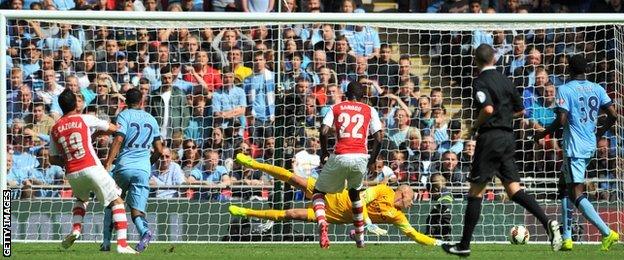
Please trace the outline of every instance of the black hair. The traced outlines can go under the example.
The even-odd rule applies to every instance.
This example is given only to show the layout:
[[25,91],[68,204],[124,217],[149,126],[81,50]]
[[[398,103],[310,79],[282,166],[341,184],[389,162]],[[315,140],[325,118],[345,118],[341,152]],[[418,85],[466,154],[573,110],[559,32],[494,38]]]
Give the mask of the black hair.
[[475,55],[475,61],[479,64],[485,64],[489,63],[493,61],[495,56],[495,50],[489,45],[484,43],[484,44],[479,45],[475,52],[474,57]]
[[142,99],[142,95],[141,91],[135,88],[132,88],[128,90],[125,95],[126,100],[125,101],[127,105],[131,107],[137,105],[139,105]]
[[62,111],[65,114],[67,114],[75,110],[75,109],[77,105],[77,100],[76,96],[72,91],[67,88],[58,96],[58,101]]
[[583,55],[575,55],[569,59],[569,70],[572,75],[582,75],[586,73],[587,69],[587,61]]
[[347,87],[347,91],[346,95],[349,100],[354,100],[352,99],[358,100],[362,99],[363,95],[364,97],[364,91],[365,89],[359,82],[353,81],[349,83]]

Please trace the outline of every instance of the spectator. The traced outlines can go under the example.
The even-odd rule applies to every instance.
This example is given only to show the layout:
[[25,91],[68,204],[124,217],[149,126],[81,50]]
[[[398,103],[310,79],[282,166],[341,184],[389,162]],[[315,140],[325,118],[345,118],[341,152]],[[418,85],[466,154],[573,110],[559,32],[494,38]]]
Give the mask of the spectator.
[[432,114],[433,124],[431,128],[427,129],[422,129],[425,134],[429,134],[433,135],[435,140],[436,144],[440,144],[445,141],[449,140],[448,130],[448,124],[446,112],[445,108],[441,106],[437,106],[432,109]]
[[523,92],[523,102],[525,110],[525,116],[531,117],[533,113],[533,108],[535,103],[538,103],[540,97],[543,97],[544,89],[545,86],[550,84],[548,78],[548,74],[543,67],[539,67],[535,69],[535,81],[534,85],[531,85],[525,88]]
[[[173,72],[170,63],[169,48],[168,44],[164,42],[160,42],[157,48],[157,58],[154,60],[150,59],[150,64],[144,67],[142,71],[143,77],[149,80],[153,91],[159,88],[162,84],[161,80],[162,78],[161,71],[165,70],[169,73]],[[167,84],[172,84],[174,78],[171,78],[172,82]]]
[[236,82],[235,75],[229,67],[224,67],[222,76],[223,78],[223,87],[213,94],[213,100],[212,109],[214,120],[214,125],[229,129],[229,136],[236,134],[241,137],[243,130],[238,133],[232,133],[231,128],[239,125],[241,130],[246,128],[245,110],[248,105],[245,90],[235,83]]
[[182,143],[182,149],[175,153],[176,157],[180,158],[179,163],[184,173],[185,177],[189,177],[193,169],[197,166],[201,159],[200,151],[198,145],[191,139],[185,139]]
[[32,113],[28,115],[24,118],[25,124],[25,129],[29,129],[33,131],[33,137],[34,141],[39,141],[39,135],[49,135],[51,128],[54,123],[54,119],[49,116],[45,113],[45,106],[42,102],[38,102],[33,104],[33,109]]
[[529,50],[529,52],[526,56],[526,63],[523,67],[518,68],[513,72],[514,80],[515,85],[521,90],[528,86],[531,86],[535,84],[535,78],[536,68],[541,65],[542,61],[542,55],[540,51],[534,47]]
[[6,178],[7,178],[7,186],[12,189],[18,192],[12,192],[12,197],[16,199],[19,198],[32,198],[32,190],[30,186],[32,185],[28,178],[28,170],[24,169],[20,169],[13,166],[13,155],[10,153],[8,153],[7,158],[7,168],[8,170]]
[[452,186],[461,186],[467,179],[467,174],[463,172],[460,166],[457,154],[451,151],[447,151],[442,154],[441,158],[441,162],[436,173],[440,174],[446,178]]
[[306,110],[306,98],[310,83],[308,79],[303,77],[296,78],[296,84],[294,88],[286,91],[283,97],[277,100],[276,109],[276,125],[284,126],[284,136],[301,137],[305,139],[302,134],[302,127],[306,127],[304,122]]
[[150,179],[150,186],[156,186],[156,198],[173,198],[179,196],[179,191],[172,189],[162,189],[157,186],[172,186],[181,185],[186,183],[185,176],[181,167],[176,163],[172,161],[172,154],[170,148],[164,148],[161,156],[158,162],[156,167],[153,167]]
[[8,119],[12,121],[16,119],[21,119],[32,112],[33,96],[31,89],[26,85],[22,85],[19,90],[17,100],[19,101],[12,103],[7,104],[8,114]]
[[553,69],[550,71],[554,72],[549,76],[549,81],[553,83],[555,86],[559,86],[564,84],[568,81],[567,77],[568,71],[567,73],[566,69],[568,66],[568,56],[565,54],[560,54],[555,57],[556,62],[553,65]]
[[234,150],[232,146],[231,142],[225,139],[226,137],[222,128],[216,127],[212,130],[212,135],[210,139],[208,139],[204,142],[203,149],[210,149],[222,152],[221,153],[221,160],[223,161],[234,158]]
[[[355,56],[363,56],[369,59],[375,58],[379,56],[380,50],[380,41],[378,33],[374,28],[369,26],[356,25],[352,27],[349,26],[341,31],[341,34],[346,36],[347,39]],[[355,13],[358,13],[357,9]]]
[[416,127],[420,129],[427,129],[432,127],[433,125],[432,112],[431,108],[430,97],[424,95],[419,98],[418,103],[418,108],[414,114],[414,116],[411,120],[410,125]]
[[133,77],[135,76],[134,73],[130,73],[130,70],[128,66],[128,61],[124,52],[118,52],[116,55],[116,66],[115,70],[111,72],[113,80],[119,85],[121,86],[125,86],[130,84]]
[[189,183],[194,184],[218,184],[221,186],[228,186],[232,184],[232,179],[228,174],[228,170],[224,166],[220,165],[219,161],[220,156],[218,152],[214,150],[205,150],[203,154],[203,161],[191,172],[191,176],[189,178]]
[[330,111],[332,106],[339,103],[343,100],[343,94],[339,87],[335,84],[330,84],[327,88],[327,101],[325,105],[321,108],[320,113],[320,117],[324,117],[326,113]]
[[446,151],[450,151],[458,155],[464,150],[464,140],[461,139],[461,122],[458,120],[452,120],[449,124],[448,129],[447,127],[448,132],[449,140],[441,142],[438,148],[438,153],[443,155]]
[[318,154],[320,147],[320,143],[318,138],[314,137],[308,137],[305,142],[305,149],[302,150],[296,153],[293,159],[292,166],[293,170],[295,174],[304,178],[318,178],[318,169],[320,166],[320,157]]
[[200,144],[204,142],[204,140],[208,138],[212,125],[210,121],[211,118],[207,116],[205,112],[206,108],[206,98],[202,95],[194,95],[191,97],[192,103],[192,111],[191,116],[188,127],[184,129],[184,136],[194,140]]
[[254,12],[254,13],[258,12],[262,13],[266,12],[270,12],[273,10],[274,6],[274,1],[276,0],[241,0],[241,8],[243,12]]
[[403,83],[402,81],[397,94],[401,101],[410,107],[417,107],[418,105],[418,101],[420,92],[420,88],[414,85],[412,81],[404,81]]
[[282,78],[283,90],[290,90],[294,88],[299,78],[304,78],[309,81],[308,75],[301,65],[303,60],[301,52],[296,51],[289,55],[287,59],[286,63],[290,64],[290,70],[287,70]]
[[412,129],[409,124],[409,118],[407,111],[401,108],[394,113],[394,121],[397,127],[389,127],[387,131],[387,137],[391,142],[394,148],[399,148],[404,142],[408,140],[408,134]]
[[202,88],[202,93],[209,93],[213,92],[217,89],[221,88],[222,82],[221,76],[219,71],[213,68],[209,63],[209,59],[208,52],[204,51],[199,51],[197,55],[197,63],[193,66],[189,65],[185,66],[185,71],[184,80],[193,83],[198,83]]
[[9,139],[11,142],[13,150],[13,167],[17,169],[22,170],[28,171],[39,166],[39,163],[36,158],[32,153],[33,143],[31,136],[24,133],[24,124],[23,120],[19,120],[15,119],[13,122],[11,129],[11,138]]
[[39,49],[58,51],[63,46],[68,46],[70,49],[74,57],[81,57],[83,50],[83,46],[79,39],[71,35],[72,25],[70,24],[60,24],[60,29],[59,34],[55,37],[49,37],[44,39],[40,43]]
[[[236,82],[240,83],[244,81],[247,77],[252,75],[254,71],[250,68],[245,66],[242,61],[243,54],[240,48],[235,46],[230,49],[227,53],[227,58],[229,65],[235,76]],[[225,70],[225,67],[222,68]]]
[[389,166],[395,175],[398,182],[399,181],[400,182],[409,181],[408,176],[409,178],[409,164],[407,160],[406,155],[403,151],[399,150],[395,150],[390,154],[392,155],[390,163],[390,166]]
[[380,45],[380,53],[379,58],[375,58],[371,63],[368,73],[371,75],[377,75],[378,79],[377,80],[380,85],[386,86],[390,89],[391,93],[396,93],[397,88],[399,84],[398,80],[399,70],[399,64],[395,61],[391,59],[392,49],[389,45],[384,43]]
[[546,85],[543,92],[543,96],[539,97],[538,102],[532,103],[532,113],[530,119],[537,125],[533,128],[540,128],[538,129],[547,128],[554,121],[556,117],[555,112],[556,102],[555,104],[556,88],[552,85]]
[[42,100],[46,105],[50,105],[53,99],[56,99],[64,89],[64,88],[56,82],[56,77],[55,72],[52,68],[47,70],[43,71],[44,77],[44,88],[40,90],[36,91],[37,98]]
[[95,54],[92,52],[86,52],[84,55],[83,61],[78,64],[77,70],[80,71],[76,75],[79,85],[81,89],[89,87],[91,83],[95,81],[98,69],[97,68],[95,58]]
[[248,36],[241,33],[240,30],[224,29],[212,40],[211,47],[216,53],[219,58],[220,67],[230,66],[230,65],[227,59],[226,53],[233,49],[235,47],[239,49],[244,53],[252,50],[255,46],[255,42]]
[[506,60],[503,60],[503,67],[506,75],[511,76],[515,73],[516,69],[521,68],[525,65],[525,56],[526,44],[525,39],[523,35],[515,35],[513,42],[513,58],[506,57]]
[[459,159],[461,164],[461,168],[462,168],[464,172],[470,172],[472,167],[472,162],[475,151],[476,145],[476,141],[474,140],[466,140],[465,142],[464,140],[463,150],[460,155]]
[[392,169],[384,164],[384,160],[382,156],[378,156],[375,162],[375,171],[370,172],[368,178],[363,182],[365,186],[372,187],[379,184],[387,184],[391,182],[396,184],[397,180],[397,177]]
[[421,142],[422,137],[419,129],[415,128],[412,128],[410,132],[408,134],[408,143],[406,148],[408,153],[408,158],[412,158],[414,155],[418,154],[420,150]]
[[265,67],[266,61],[263,52],[256,52],[254,55],[254,74],[245,79],[244,84],[243,82],[245,92],[247,96],[248,105],[250,109],[251,120],[250,121],[253,131],[254,143],[260,140],[256,138],[262,138],[273,135],[272,126],[275,119],[275,85],[274,74]]
[[[29,182],[35,185],[58,185],[63,184],[64,174],[64,170],[59,166],[55,165],[51,165],[49,161],[49,150],[47,147],[43,147],[37,151],[37,159],[39,163],[39,167],[30,170],[28,174]],[[50,197],[54,196],[57,192],[46,190],[39,190],[36,192],[36,196],[41,197]]]
[[438,87],[435,87],[431,89],[430,96],[431,106],[434,107],[438,107],[443,106],[443,99],[442,88]]
[[402,84],[402,82],[410,81],[416,86],[420,85],[419,84],[419,77],[411,73],[411,62],[410,57],[406,55],[402,55],[399,60],[399,72],[397,82],[398,80],[398,84]]
[[617,189],[615,181],[617,175],[615,170],[616,168],[616,159],[610,151],[610,142],[608,138],[602,138],[598,141],[596,157],[591,158],[587,172],[589,178],[598,178],[606,181],[596,183],[598,190],[597,199],[602,200],[606,200],[608,201],[613,198],[617,198],[616,192]]
[[316,128],[320,127],[320,118],[317,112],[317,110],[316,99],[312,96],[308,96],[306,97],[305,108],[305,119],[304,126],[307,127],[311,127]]
[[335,71],[337,75],[337,82],[343,85],[349,80],[348,77],[350,75],[355,74],[355,70],[356,58],[351,53],[347,38],[343,35],[341,35],[336,38],[335,44],[335,48],[333,52],[333,57],[330,57],[330,60],[334,62],[333,66]]
[[428,135],[423,137],[421,143],[420,147],[420,151],[412,156],[409,160],[412,164],[416,164],[410,166],[416,174],[410,176],[410,181],[419,182],[425,184],[431,175],[432,171],[435,167],[435,163],[439,161],[440,157],[437,152],[437,147],[435,142],[433,136]]
[[306,67],[305,71],[312,81],[313,84],[316,85],[320,83],[320,79],[318,73],[319,73],[321,68],[327,67],[327,58],[326,54],[324,50],[315,50],[313,53],[313,59],[311,63]]
[[500,68],[501,70],[504,68],[503,65],[505,61],[503,60],[506,58],[500,59],[503,57],[507,57],[508,53],[513,49],[511,45],[507,43],[506,34],[505,36],[505,31],[501,30],[497,30],[493,31],[493,48],[496,50],[495,59],[497,61],[496,66]]
[[161,127],[161,135],[166,139],[170,139],[173,132],[176,131],[183,131],[189,125],[189,121],[191,114],[186,96],[183,91],[172,87],[173,75],[171,71],[171,67],[167,66],[162,68],[160,72],[162,83],[159,90],[152,92],[149,102],[149,111],[151,115],[155,117],[158,123]]
[[109,75],[105,74],[99,74],[96,81],[96,86],[97,90],[96,92],[97,96],[91,102],[88,106],[94,107],[96,114],[104,114],[110,117],[116,116],[123,108],[121,105],[124,99],[122,95],[117,92],[117,85]]

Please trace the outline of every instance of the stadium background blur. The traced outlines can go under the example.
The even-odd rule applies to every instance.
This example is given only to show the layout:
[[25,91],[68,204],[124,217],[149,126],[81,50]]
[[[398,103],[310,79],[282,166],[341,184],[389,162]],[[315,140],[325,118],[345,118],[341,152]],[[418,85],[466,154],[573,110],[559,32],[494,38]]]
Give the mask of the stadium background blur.
[[[240,151],[263,161],[291,169],[298,175],[314,177],[318,172],[319,152],[318,131],[321,119],[331,105],[342,99],[345,86],[351,81],[359,81],[369,89],[369,104],[376,107],[385,126],[385,138],[377,174],[368,177],[369,185],[389,180],[390,185],[409,184],[417,191],[419,200],[429,200],[432,195],[426,188],[432,176],[443,176],[444,185],[455,198],[463,198],[475,142],[468,137],[472,116],[471,81],[477,72],[472,63],[471,50],[482,43],[490,43],[498,51],[497,68],[510,77],[523,95],[527,112],[524,119],[518,122],[517,160],[523,177],[544,181],[531,184],[553,189],[562,157],[557,135],[535,145],[528,140],[534,128],[547,127],[554,119],[553,105],[556,87],[566,81],[566,63],[571,54],[585,53],[591,64],[589,79],[603,85],[618,104],[622,102],[615,94],[615,46],[612,26],[599,26],[552,29],[481,31],[398,30],[365,26],[314,24],[289,26],[280,30],[273,26],[230,28],[130,28],[60,24],[30,21],[10,21],[8,27],[7,73],[9,168],[7,179],[15,199],[70,198],[70,191],[60,186],[66,183],[62,169],[47,163],[49,129],[60,114],[54,98],[66,87],[84,95],[87,112],[112,121],[125,106],[122,94],[130,88],[139,88],[145,95],[145,110],[157,116],[169,148],[151,174],[152,196],[159,198],[184,198],[197,201],[268,200],[273,197],[274,180],[262,173],[248,170],[234,164],[232,158]],[[507,13],[624,12],[621,0],[549,1],[545,0],[471,1],[464,0],[358,1],[277,1],[270,7],[269,1],[191,0],[171,1],[13,0],[0,2],[3,9],[204,12],[217,11],[240,12],[356,12]],[[614,130],[598,143],[598,152],[590,165],[589,176],[605,180],[622,179],[616,172],[616,140]],[[611,181],[591,183],[589,191],[592,200],[611,202],[624,192]],[[105,157],[111,137],[103,136],[94,141],[101,159]],[[283,201],[303,200],[301,193],[279,186],[285,191]],[[494,189],[486,199],[505,201],[506,197]],[[382,173],[383,164],[390,167],[395,175],[391,178]],[[556,192],[538,193],[541,198],[555,199]],[[278,56],[278,31],[282,31],[282,53]]]

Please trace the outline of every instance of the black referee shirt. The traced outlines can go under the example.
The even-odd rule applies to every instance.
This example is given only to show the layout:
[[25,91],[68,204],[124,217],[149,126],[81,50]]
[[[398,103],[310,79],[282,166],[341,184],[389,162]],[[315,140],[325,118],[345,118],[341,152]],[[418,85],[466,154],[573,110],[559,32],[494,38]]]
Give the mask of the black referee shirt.
[[484,107],[490,105],[494,107],[494,112],[477,131],[481,133],[494,129],[499,129],[509,131],[513,131],[513,113],[524,110],[522,98],[510,80],[493,67],[485,67],[473,83],[477,112],[478,112]]

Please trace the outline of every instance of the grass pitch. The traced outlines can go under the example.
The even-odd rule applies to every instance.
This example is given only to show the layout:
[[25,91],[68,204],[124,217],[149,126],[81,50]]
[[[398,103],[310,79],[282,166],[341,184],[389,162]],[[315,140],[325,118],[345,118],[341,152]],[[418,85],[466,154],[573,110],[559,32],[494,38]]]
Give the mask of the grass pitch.
[[[446,254],[438,247],[425,247],[414,244],[379,244],[369,243],[365,249],[358,249],[352,244],[332,244],[329,250],[321,250],[317,244],[289,244],[285,243],[275,244],[153,244],[141,255],[121,255],[109,252],[99,252],[99,245],[94,243],[78,243],[68,250],[60,250],[60,243],[13,243],[12,256],[17,259],[86,259],[90,260],[103,259],[163,259],[167,260],[180,259],[188,260],[215,259],[288,259],[294,260],[309,259],[325,260],[331,259],[457,259]],[[547,245],[534,245],[479,244],[473,245],[471,259],[495,259],[499,260],[572,259],[624,259],[624,245],[616,243],[609,252],[599,252],[599,245],[575,245],[573,252],[552,252]]]

